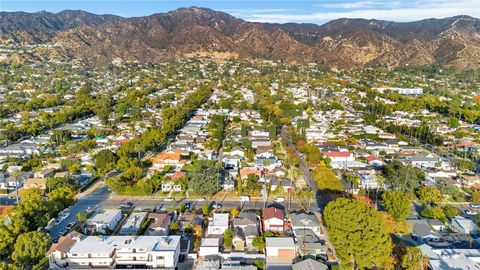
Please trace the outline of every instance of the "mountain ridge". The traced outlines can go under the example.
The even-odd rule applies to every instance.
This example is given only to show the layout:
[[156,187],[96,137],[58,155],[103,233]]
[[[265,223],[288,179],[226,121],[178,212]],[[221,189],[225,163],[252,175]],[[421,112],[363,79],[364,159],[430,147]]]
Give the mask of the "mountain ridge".
[[97,15],[89,12],[67,10],[56,13],[42,12],[35,13],[13,12],[0,12],[0,36],[2,43],[55,44],[62,48],[65,55],[86,60],[94,64],[106,64],[115,59],[146,61],[165,61],[180,56],[199,52],[208,53],[220,53],[245,59],[259,58],[303,63],[316,61],[331,67],[342,68],[377,66],[394,67],[401,65],[419,65],[438,64],[463,69],[478,68],[480,56],[480,20],[469,16],[461,15],[440,19],[428,19],[412,22],[396,22],[379,20],[340,18],[321,25],[302,23],[288,23],[284,24],[251,22],[236,18],[227,13],[199,7],[187,7],[164,13],[155,13],[149,16],[126,18],[114,15]]

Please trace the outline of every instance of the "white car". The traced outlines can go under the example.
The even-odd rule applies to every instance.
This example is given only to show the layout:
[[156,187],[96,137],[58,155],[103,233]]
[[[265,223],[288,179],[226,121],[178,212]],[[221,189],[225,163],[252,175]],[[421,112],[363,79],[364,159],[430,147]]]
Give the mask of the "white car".
[[463,211],[465,212],[464,213],[468,215],[476,215],[477,213],[471,210],[467,209]]
[[470,204],[470,207],[475,208],[480,208],[480,203],[474,203]]
[[273,201],[277,203],[280,203],[285,201],[285,198],[283,197],[278,197],[273,200]]
[[169,202],[170,202],[174,200],[173,197],[168,197],[163,200]]
[[202,197],[197,200],[200,202],[206,201],[206,198]]

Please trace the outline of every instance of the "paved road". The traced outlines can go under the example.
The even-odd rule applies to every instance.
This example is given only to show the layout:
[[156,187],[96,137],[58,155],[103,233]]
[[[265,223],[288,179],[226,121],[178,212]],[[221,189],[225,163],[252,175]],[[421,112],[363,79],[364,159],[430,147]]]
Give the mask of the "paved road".
[[305,160],[294,144],[293,144],[284,127],[281,130],[280,136],[287,146],[292,148],[297,156],[299,163],[299,168],[303,170],[303,175],[306,182],[308,186],[316,195],[316,203],[318,208],[322,213],[324,208],[327,204],[329,200],[328,201],[328,197],[323,192],[318,189],[316,183],[313,178],[309,164]]
[[[209,200],[205,201],[191,200],[187,199],[183,200],[167,202],[162,199],[157,199],[153,200],[150,199],[146,200],[133,200],[134,206],[136,210],[153,210],[154,208],[158,209],[169,210],[176,209],[182,203],[190,203],[193,208],[197,209],[201,209],[205,203],[212,204],[216,201]],[[227,209],[240,208],[244,210],[250,209],[261,210],[263,209],[264,202],[262,200],[243,203],[238,200],[227,200],[229,201],[218,202],[222,204],[222,209]],[[114,207],[118,207],[121,201],[108,200],[99,204],[102,207],[107,208]],[[294,211],[302,209],[300,204],[297,202],[291,202],[291,211]],[[274,204],[287,208],[287,200],[283,203],[275,203],[271,201],[267,203],[267,206]]]
[[[111,195],[110,189],[104,184],[102,184],[94,191],[88,195],[79,199],[76,204],[69,208],[69,216],[57,225],[55,225],[49,230],[53,240],[59,239],[61,233],[70,222],[75,222],[77,213],[82,212],[86,212],[88,208],[93,210],[101,208],[117,208],[124,202],[133,201],[135,210],[145,210],[162,209],[166,211],[176,209],[180,204],[189,202],[194,209],[201,209],[205,203],[212,204],[215,202],[211,200],[201,201],[188,199],[168,202],[163,199],[138,199],[133,198],[117,199]],[[222,205],[222,209],[227,209],[240,208],[244,210],[250,209],[257,210],[263,209],[264,202],[262,200],[247,202],[242,204],[239,199],[220,201]],[[292,202],[290,206],[290,211],[296,211],[302,209],[301,205],[297,202]],[[266,204],[268,206],[274,204],[287,208],[287,202],[277,204],[271,201]]]
[[76,221],[76,217],[77,213],[84,211],[84,212],[89,208],[94,209],[98,206],[107,201],[110,195],[110,191],[106,185],[102,184],[94,191],[90,194],[78,200],[77,203],[69,208],[69,216],[57,225],[55,225],[49,230],[53,240],[58,239],[62,230],[64,230],[68,223]]

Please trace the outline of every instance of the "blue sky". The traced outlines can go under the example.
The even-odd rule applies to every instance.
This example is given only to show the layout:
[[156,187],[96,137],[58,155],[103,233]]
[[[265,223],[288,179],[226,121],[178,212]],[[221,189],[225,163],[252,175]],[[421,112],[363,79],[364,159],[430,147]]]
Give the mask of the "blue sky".
[[98,14],[114,14],[126,17],[143,16],[161,12],[167,12],[182,7],[194,6],[205,7],[229,13],[236,17],[251,21],[284,23],[289,22],[304,22],[321,24],[337,18],[359,18],[401,21],[411,21],[429,18],[441,18],[458,15],[469,15],[480,19],[480,0],[362,0],[358,1],[338,0],[297,1],[293,0],[261,1],[246,0],[240,1],[227,0],[219,1],[187,1],[145,0],[136,1],[128,0],[107,0],[99,1],[87,0],[81,1],[39,0],[35,1],[19,0],[0,0],[0,11],[21,11],[34,12],[44,10],[52,12],[56,12],[67,9],[79,9]]

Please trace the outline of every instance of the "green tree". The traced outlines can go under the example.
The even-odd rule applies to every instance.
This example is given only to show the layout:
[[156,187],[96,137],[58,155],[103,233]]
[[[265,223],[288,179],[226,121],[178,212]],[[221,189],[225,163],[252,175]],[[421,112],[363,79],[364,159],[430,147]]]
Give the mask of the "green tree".
[[312,200],[315,198],[315,194],[309,189],[305,187],[305,188],[300,189],[296,192],[296,196],[300,201],[302,207],[305,211],[306,212],[310,212],[311,204]]
[[475,203],[476,203],[480,202],[480,191],[476,191],[472,193],[471,197],[471,201]]
[[63,178],[47,178],[46,183],[46,187],[47,191],[51,191],[56,189],[60,187],[66,186],[70,185],[67,182],[67,180]]
[[266,248],[265,239],[263,236],[259,235],[256,235],[252,241],[252,246],[256,248],[258,251],[262,251]]
[[179,206],[177,210],[178,210],[178,212],[183,214],[186,210],[186,207],[184,203],[180,203],[182,204],[179,204]]
[[394,160],[384,166],[382,170],[385,177],[385,182],[391,186],[393,190],[404,192],[413,191],[413,189],[417,188],[424,177],[424,175],[411,166],[406,166],[402,164],[399,160]]
[[448,127],[453,128],[458,128],[459,126],[459,119],[455,117],[450,117],[448,120],[448,124],[447,122]]
[[219,189],[220,183],[220,175],[219,170],[216,166],[214,161],[203,160],[199,160],[194,163],[191,173],[190,171],[190,178],[188,184],[189,190],[196,194],[201,195],[212,195],[216,193]]
[[210,210],[209,204],[207,203],[205,203],[202,208],[202,213],[205,217],[206,216],[209,214]]
[[441,192],[436,188],[432,186],[426,186],[428,187],[424,187],[420,188],[417,192],[417,195],[419,199],[423,204],[427,204],[436,203],[440,201],[442,197]]
[[223,245],[224,249],[230,249],[232,247],[233,243],[233,241],[234,231],[230,229],[227,229],[224,234],[223,237]]
[[16,235],[9,230],[8,230],[6,226],[1,226],[0,229],[0,258],[9,254],[10,254],[12,248],[15,241],[15,239]]
[[392,242],[385,223],[379,212],[362,202],[355,200],[343,198],[339,198],[329,203],[324,210],[324,217],[330,240],[334,246],[337,255],[343,267],[352,268],[355,264],[359,269],[366,268],[372,268],[376,266],[382,266],[388,259],[392,249]]
[[429,259],[427,258],[429,257],[424,256],[421,250],[420,249],[416,247],[406,246],[405,249],[405,253],[402,257],[402,259],[401,263],[402,269],[411,270],[425,269],[428,264]]
[[82,223],[86,222],[88,219],[87,215],[83,212],[78,212],[76,215],[77,220]]
[[170,223],[169,227],[169,231],[172,235],[173,234],[177,233],[180,229],[180,224],[177,222],[173,222],[171,223]]
[[443,207],[443,211],[446,217],[448,218],[452,218],[458,215],[459,215],[460,211],[459,209],[451,205],[446,205],[444,206]]
[[383,201],[383,205],[388,213],[390,213],[393,217],[393,218],[397,220],[406,218],[410,213],[410,208],[411,202],[408,197],[404,194],[400,192],[396,191],[388,191],[382,194]]
[[74,198],[75,198],[76,193],[71,187],[67,186],[62,186],[52,191],[48,194],[50,203],[51,202],[55,201],[60,202],[63,208],[68,207],[68,206],[73,204],[75,200]]
[[325,191],[342,192],[343,190],[343,186],[341,182],[330,168],[323,164],[321,164],[314,170],[313,174],[313,177],[317,184],[318,188]]
[[96,169],[99,174],[103,176],[104,175],[115,168],[116,167],[116,163],[118,159],[117,155],[111,151],[107,149],[105,149],[100,151],[96,154],[93,157]]
[[12,258],[15,263],[21,267],[27,267],[29,268],[45,256],[50,244],[50,236],[43,232],[28,232],[18,236],[14,246],[14,250],[12,254]]
[[57,144],[64,144],[71,139],[71,135],[72,135],[71,131],[67,130],[57,129],[53,131],[51,136],[50,137],[50,141]]
[[36,188],[32,188],[30,189],[25,189],[20,192],[21,203],[16,206],[14,210],[15,214],[24,219],[29,230],[35,230],[39,227],[45,226],[50,218],[49,213],[49,208],[47,202],[44,198],[40,189]]

